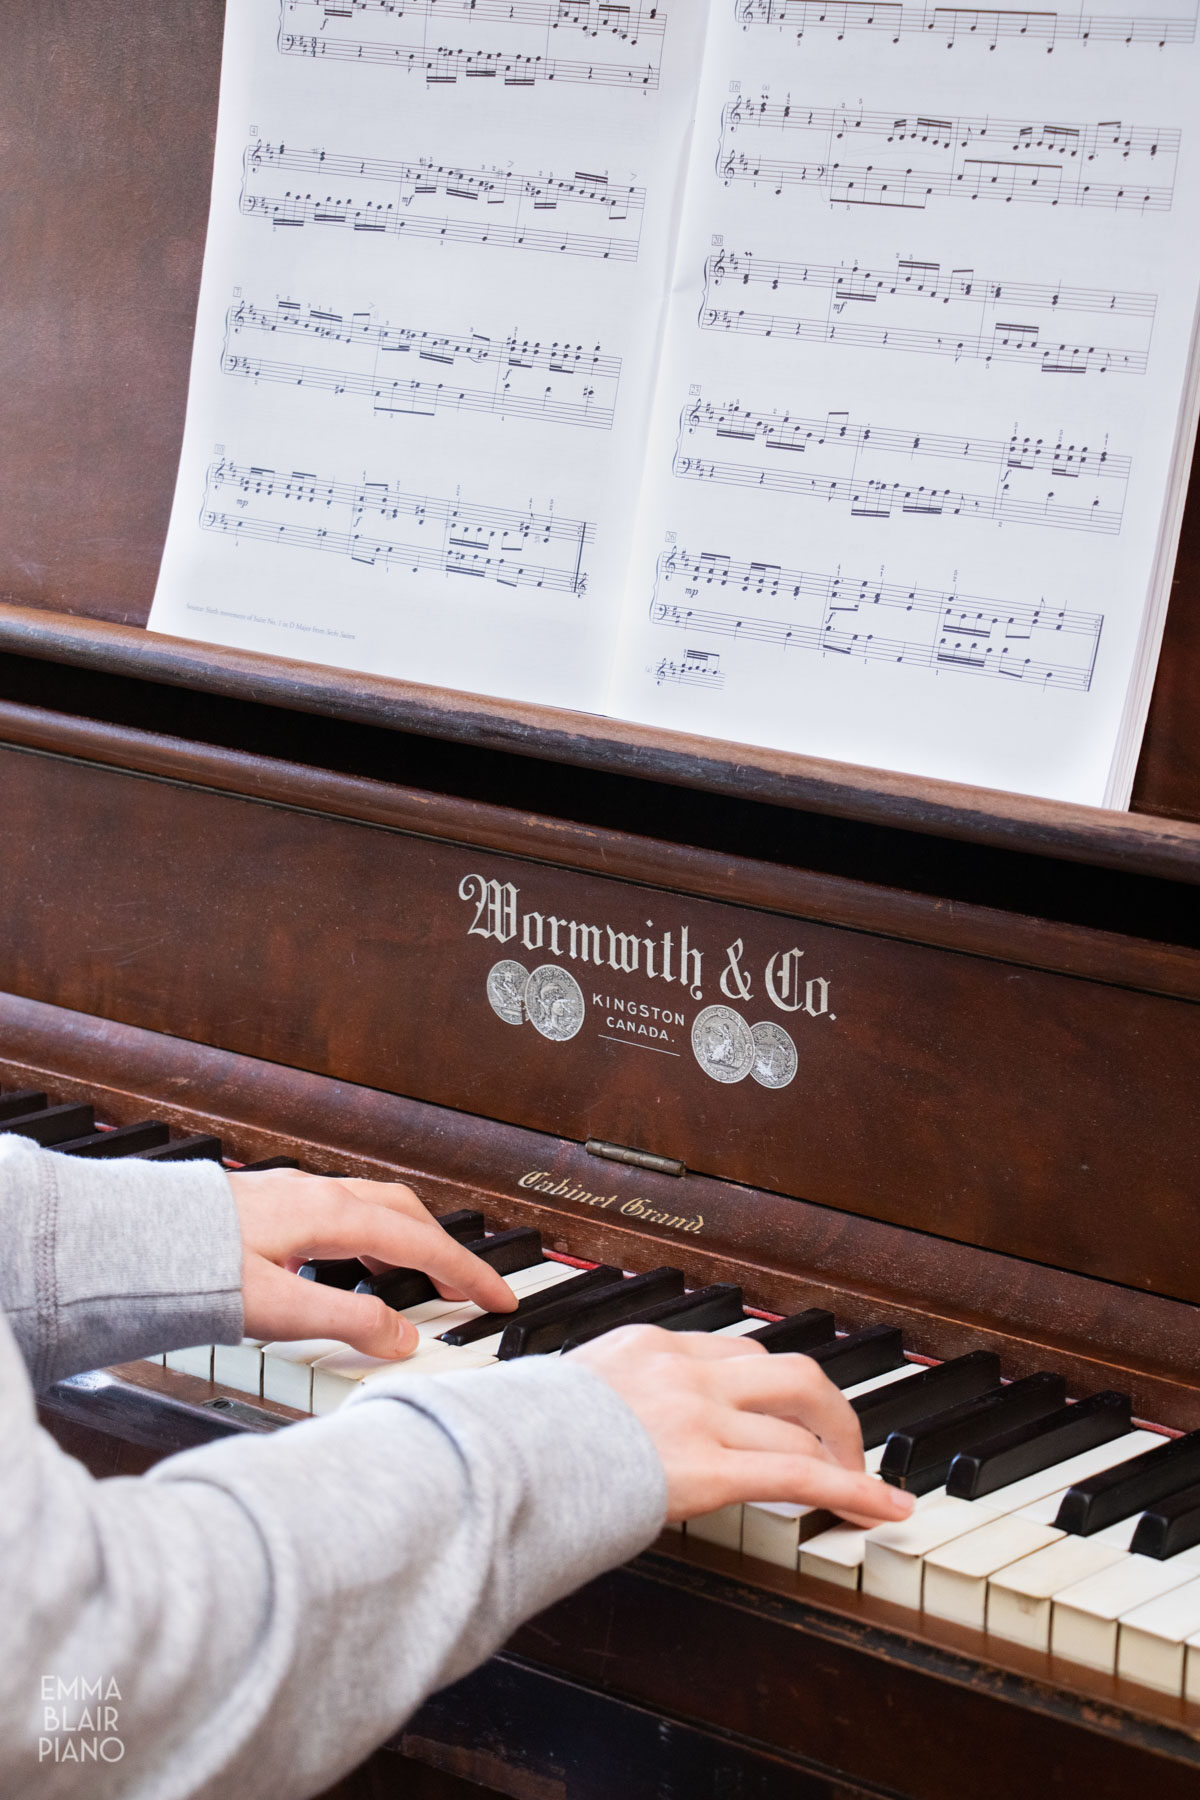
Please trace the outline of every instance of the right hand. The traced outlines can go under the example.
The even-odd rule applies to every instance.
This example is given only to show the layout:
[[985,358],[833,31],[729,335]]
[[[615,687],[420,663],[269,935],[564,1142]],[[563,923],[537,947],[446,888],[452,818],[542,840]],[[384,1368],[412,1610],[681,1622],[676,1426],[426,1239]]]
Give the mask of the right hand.
[[912,1511],[913,1497],[865,1473],[860,1428],[853,1409],[812,1358],[793,1354],[768,1355],[763,1346],[742,1337],[723,1338],[699,1333],[670,1333],[649,1325],[617,1328],[570,1354],[613,1388],[636,1415],[656,1447],[667,1478],[667,1519],[682,1521],[732,1503],[773,1500],[820,1506],[865,1527],[906,1518]]

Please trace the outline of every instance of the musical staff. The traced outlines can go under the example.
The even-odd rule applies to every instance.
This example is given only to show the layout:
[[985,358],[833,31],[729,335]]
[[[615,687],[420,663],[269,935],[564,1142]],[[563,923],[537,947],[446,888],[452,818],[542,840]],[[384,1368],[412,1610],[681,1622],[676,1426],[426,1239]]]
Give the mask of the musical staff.
[[[945,269],[938,263],[905,257],[886,272],[855,262],[828,265],[782,262],[723,248],[705,261],[700,328],[797,341],[948,356],[955,360],[1010,361],[1036,366],[1047,375],[1145,374],[1157,301],[1154,295],[1013,282],[977,275],[973,268]],[[787,311],[762,311],[726,304],[729,289],[763,288],[785,296]],[[1105,337],[1122,337],[1123,343],[1099,343],[1082,334],[1091,315],[1103,315]],[[937,325],[917,324],[935,312]],[[1037,313],[1052,314],[1052,323],[1037,320]]]
[[[673,471],[680,478],[795,495],[844,507],[856,518],[886,520],[896,515],[934,519],[954,518],[999,524],[1018,523],[1116,535],[1120,530],[1130,470],[1130,459],[1084,444],[1022,434],[1018,426],[1006,440],[971,439],[856,423],[842,412],[814,420],[776,412],[754,412],[735,402],[717,405],[696,397],[682,411]],[[969,491],[960,486],[963,463],[996,470],[990,489]],[[891,474],[894,458],[930,466],[927,482]]]
[[[785,188],[809,187],[835,206],[925,210],[931,200],[958,199],[1164,212],[1171,208],[1180,140],[1179,130],[1131,126],[1118,120],[1087,124],[898,114],[845,108],[814,108],[764,97],[752,103],[742,96],[724,107],[716,170],[726,185],[743,181],[781,195]],[[754,150],[738,148],[745,132],[752,134]],[[801,161],[784,154],[798,146]]]
[[[308,57],[312,60],[386,66],[423,77],[428,88],[478,82],[505,88],[531,88],[544,81],[652,91],[658,88],[666,18],[658,8],[603,0],[281,0],[278,48],[282,55]],[[569,54],[576,40],[582,40],[582,53]],[[555,54],[561,44],[568,55]]]
[[722,691],[726,679],[722,671],[719,652],[688,648],[681,659],[662,658],[653,669],[655,684],[660,687],[666,683],[684,686],[693,686],[710,691]]
[[507,588],[530,587],[583,596],[588,588],[583,554],[596,538],[593,524],[556,515],[485,506],[408,492],[385,480],[344,481],[304,471],[285,471],[221,459],[209,468],[200,520],[201,529],[233,538],[341,555],[360,565],[416,574],[426,572],[489,582]]
[[638,258],[645,189],[610,184],[606,173],[577,171],[567,178],[548,173],[525,174],[499,168],[466,169],[422,159],[388,160],[256,140],[244,152],[241,213],[269,224],[274,232],[313,227],[395,238],[408,237],[633,262]]
[[[495,339],[477,332],[464,337],[378,322],[370,311],[345,315],[287,300],[263,309],[243,299],[228,309],[222,364],[224,372],[257,382],[264,381],[368,399],[375,414],[428,418],[441,410],[485,413],[603,429],[611,428],[620,372],[620,358],[555,341],[545,343],[514,333]],[[484,377],[473,384],[435,374],[403,378],[392,373],[407,360],[438,371],[462,366]],[[274,338],[299,340],[305,362],[274,360],[259,352]]]
[[[1039,605],[1017,604],[874,579],[787,569],[773,563],[736,561],[720,553],[673,549],[660,556],[649,617],[653,624],[750,643],[927,669],[1012,680],[1049,689],[1088,690],[1092,683],[1104,616]],[[788,617],[763,617],[754,612],[717,610],[694,604],[709,591],[787,606]]]
[[735,0],[736,18],[747,31],[759,26],[794,32],[797,43],[810,31],[835,32],[839,40],[854,32],[871,31],[899,43],[902,35],[928,34],[949,49],[974,40],[993,50],[1002,42],[1014,41],[1040,44],[1051,54],[1059,43],[1149,45],[1159,48],[1196,41],[1197,9],[1182,9],[1166,16],[1133,17],[1127,12],[1103,10],[1103,1],[1088,12],[1012,7],[967,7],[933,4],[903,4],[896,0]]

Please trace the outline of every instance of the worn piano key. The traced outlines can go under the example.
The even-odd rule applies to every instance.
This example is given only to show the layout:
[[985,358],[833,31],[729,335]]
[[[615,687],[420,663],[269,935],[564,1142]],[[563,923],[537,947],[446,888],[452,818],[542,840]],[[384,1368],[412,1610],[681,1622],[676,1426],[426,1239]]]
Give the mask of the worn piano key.
[[1200,1429],[1163,1444],[1132,1461],[1096,1475],[1070,1488],[1063,1498],[1056,1524],[1064,1531],[1085,1537],[1200,1481]]
[[997,1571],[988,1581],[986,1628],[992,1635],[1042,1651],[1049,1651],[1054,1594],[1082,1579],[1122,1560],[1124,1552],[1108,1542],[1062,1535],[1049,1546]]
[[682,1294],[684,1287],[683,1271],[665,1266],[626,1279],[607,1290],[600,1289],[586,1302],[555,1302],[534,1320],[514,1322],[504,1330],[498,1352],[500,1361],[531,1354],[543,1354],[559,1350],[578,1325],[600,1323],[606,1328],[614,1327],[648,1304]]
[[[719,1326],[735,1323],[742,1314],[742,1289],[734,1284],[714,1284],[705,1288],[645,1306],[627,1317],[622,1323],[655,1325],[670,1331],[709,1331]],[[613,1328],[597,1320],[581,1321],[562,1347],[564,1355]]]
[[832,1382],[843,1389],[902,1365],[904,1361],[902,1337],[898,1328],[883,1326],[870,1326],[829,1343],[817,1343],[806,1353],[819,1364]]
[[799,1313],[763,1324],[759,1323],[747,1333],[753,1340],[762,1343],[771,1353],[807,1353],[818,1345],[831,1344],[835,1337],[835,1315],[826,1309],[810,1308]]
[[1131,1552],[1158,1560],[1162,1560],[1200,1545],[1200,1483],[1157,1501],[1143,1512],[1138,1522],[1131,1545]]
[[256,1338],[244,1338],[238,1345],[213,1345],[212,1380],[238,1391],[261,1397],[264,1340]]
[[999,1357],[991,1352],[979,1350],[915,1372],[913,1379],[898,1386],[894,1385],[860,1396],[851,1403],[858,1416],[865,1450],[881,1446],[891,1433],[997,1387],[1000,1379]]
[[168,1143],[170,1134],[166,1123],[149,1120],[97,1132],[60,1142],[55,1146],[60,1153],[89,1158],[115,1158],[161,1147]]
[[137,1158],[142,1160],[171,1162],[197,1160],[223,1161],[223,1146],[220,1138],[210,1134],[195,1134],[168,1141],[165,1145],[134,1153]]
[[522,1297],[514,1310],[506,1313],[480,1313],[477,1318],[458,1324],[439,1334],[445,1343],[458,1347],[472,1344],[499,1334],[512,1322],[526,1320],[549,1304],[560,1302],[566,1303],[620,1281],[623,1273],[616,1266],[601,1265],[584,1271],[567,1270],[566,1276],[553,1288],[554,1302],[550,1301],[545,1290],[539,1289]]
[[1111,1673],[1116,1671],[1119,1618],[1149,1601],[1200,1576],[1200,1564],[1183,1555],[1164,1562],[1129,1555],[1054,1595],[1050,1639],[1051,1653]]
[[926,1493],[944,1484],[953,1456],[1012,1427],[1022,1425],[1060,1408],[1065,1398],[1065,1382],[1061,1376],[1041,1372],[983,1394],[895,1432],[888,1439],[880,1472],[885,1480],[914,1493]]
[[424,1340],[412,1356],[401,1361],[374,1358],[344,1345],[320,1358],[312,1366],[311,1410],[316,1416],[334,1411],[354,1392],[372,1377],[387,1372],[390,1378],[452,1373],[489,1366],[496,1359],[472,1348],[454,1348],[434,1339]]
[[178,1349],[167,1352],[164,1357],[164,1366],[206,1380],[212,1380],[213,1345],[203,1345]]
[[1200,1571],[1195,1578],[1125,1613],[1119,1621],[1117,1648],[1117,1674],[1165,1693],[1183,1697],[1187,1640],[1200,1631]]
[[[28,1089],[0,1092],[0,1123],[7,1120],[20,1117],[46,1108],[48,1103],[47,1096],[43,1091]],[[7,1124],[2,1127],[7,1130]]]
[[297,1272],[301,1278],[342,1291],[355,1291],[359,1285],[372,1279],[371,1271],[357,1258],[341,1258],[337,1259],[310,1259],[300,1266]]
[[[470,1251],[503,1276],[541,1261],[542,1257],[541,1233],[531,1228],[519,1228],[467,1243]],[[435,1297],[437,1290],[431,1279],[422,1271],[402,1268],[381,1273],[358,1285],[357,1291],[373,1294],[395,1310],[400,1311],[423,1300]]]
[[54,1147],[63,1142],[88,1135],[95,1130],[94,1110],[91,1104],[70,1102],[52,1106],[45,1106],[3,1121],[3,1131],[25,1137],[44,1147]]
[[323,1338],[317,1339],[271,1342],[262,1347],[262,1397],[306,1412],[311,1411],[312,1381],[313,1366],[321,1357],[346,1348],[340,1340]]
[[1073,1403],[979,1445],[956,1453],[946,1480],[947,1493],[973,1500],[1022,1478],[1063,1462],[1076,1454],[1103,1445],[1129,1433],[1131,1425],[1130,1396],[1107,1390]]

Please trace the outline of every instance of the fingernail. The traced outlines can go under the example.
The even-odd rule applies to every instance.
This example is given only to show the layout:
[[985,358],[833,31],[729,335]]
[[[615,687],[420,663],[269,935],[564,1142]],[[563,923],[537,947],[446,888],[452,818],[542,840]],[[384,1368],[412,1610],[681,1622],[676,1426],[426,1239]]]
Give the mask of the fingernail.
[[915,1496],[907,1492],[897,1489],[891,1489],[892,1507],[897,1517],[904,1518],[911,1514],[915,1505]]

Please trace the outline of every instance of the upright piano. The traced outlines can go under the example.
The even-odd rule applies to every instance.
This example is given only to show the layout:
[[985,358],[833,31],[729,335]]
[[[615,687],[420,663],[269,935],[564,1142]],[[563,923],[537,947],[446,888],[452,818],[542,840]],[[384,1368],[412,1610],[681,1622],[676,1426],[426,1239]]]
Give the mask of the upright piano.
[[[222,34],[219,0],[132,0],[12,14],[0,69],[6,259],[0,439],[0,1089],[77,1109],[72,1135],[156,1121],[143,1149],[213,1136],[231,1163],[287,1157],[307,1168],[409,1180],[438,1213],[477,1208],[493,1232],[532,1225],[552,1260],[680,1271],[688,1289],[731,1284],[755,1321],[822,1308],[843,1332],[895,1328],[910,1369],[989,1351],[1007,1382],[1048,1371],[1072,1398],[1114,1389],[1162,1443],[1200,1427],[1200,911],[1200,496],[1193,495],[1132,811],[1123,815],[915,779],[170,640],[144,631],[171,497],[203,243]],[[582,1800],[669,1793],[697,1800],[1006,1798],[1017,1792],[1167,1799],[1200,1793],[1200,1705],[1186,1697],[1187,1645],[1175,1644],[1176,1691],[1130,1677],[1116,1618],[1107,1670],[942,1615],[908,1603],[758,1556],[744,1515],[661,1543],[526,1626],[486,1667],[432,1701],[345,1791]],[[295,1418],[295,1410],[179,1369],[142,1365],[65,1384],[44,1399],[48,1424],[97,1470],[136,1469],[181,1444]]]

